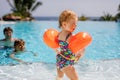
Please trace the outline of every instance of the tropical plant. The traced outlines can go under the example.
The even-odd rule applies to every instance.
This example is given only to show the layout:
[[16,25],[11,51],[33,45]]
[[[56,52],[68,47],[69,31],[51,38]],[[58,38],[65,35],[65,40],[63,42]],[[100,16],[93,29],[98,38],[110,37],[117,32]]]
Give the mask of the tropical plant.
[[117,19],[120,18],[120,13],[117,13],[116,16]]
[[102,19],[100,20],[107,21],[112,21],[116,19],[110,14],[109,13],[105,14],[104,15],[104,16],[99,17]]
[[86,21],[87,20],[87,16],[86,18],[83,14],[82,16],[77,19],[81,21]]
[[31,16],[31,12],[35,10],[38,6],[42,5],[42,3],[40,2],[36,2],[36,0],[13,0],[13,5],[11,1],[12,0],[7,0],[12,9],[10,9],[14,12],[13,13],[17,15],[17,14],[22,16],[25,17],[30,17]]
[[116,19],[120,19],[120,4],[118,7],[118,13],[116,15]]
[[120,5],[119,3],[118,10],[120,13]]

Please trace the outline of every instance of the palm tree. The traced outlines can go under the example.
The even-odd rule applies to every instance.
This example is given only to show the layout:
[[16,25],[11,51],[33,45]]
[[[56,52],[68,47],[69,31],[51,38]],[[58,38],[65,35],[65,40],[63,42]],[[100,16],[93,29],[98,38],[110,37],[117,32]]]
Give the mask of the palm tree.
[[115,19],[116,18],[112,17],[112,15],[108,13],[106,13],[108,14],[104,13],[104,16],[99,17],[102,19],[100,20],[107,21],[114,21]]
[[116,19],[116,21],[120,21],[120,3],[118,7],[118,12],[115,17]]
[[12,0],[7,0],[12,9],[10,10],[12,10],[14,15],[16,15],[24,17],[31,17],[31,12],[35,10],[37,8],[39,8],[37,7],[43,4],[40,2],[36,2],[36,0],[13,0],[13,5],[11,1]]
[[119,3],[118,10],[120,13],[120,5]]

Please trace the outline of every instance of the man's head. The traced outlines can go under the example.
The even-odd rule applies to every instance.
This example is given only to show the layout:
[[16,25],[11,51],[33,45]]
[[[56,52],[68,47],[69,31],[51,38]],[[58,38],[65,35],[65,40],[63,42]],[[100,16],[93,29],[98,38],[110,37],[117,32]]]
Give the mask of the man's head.
[[10,39],[12,36],[13,31],[10,27],[6,27],[3,31],[3,32],[5,36],[5,38]]

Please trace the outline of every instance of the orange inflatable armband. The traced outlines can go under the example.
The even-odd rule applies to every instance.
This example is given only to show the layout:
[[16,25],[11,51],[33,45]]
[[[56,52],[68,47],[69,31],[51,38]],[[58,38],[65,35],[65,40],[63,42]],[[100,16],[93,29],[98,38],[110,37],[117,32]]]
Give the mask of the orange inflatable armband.
[[92,38],[88,33],[84,32],[80,32],[75,35],[71,37],[69,44],[69,48],[74,54],[78,52],[79,50],[83,49],[87,46],[89,45],[87,44],[90,44],[92,40]]
[[46,31],[45,32],[43,36],[43,39],[44,41],[49,47],[54,48],[58,48],[59,47],[57,38],[58,34],[58,31],[54,29],[49,29]]

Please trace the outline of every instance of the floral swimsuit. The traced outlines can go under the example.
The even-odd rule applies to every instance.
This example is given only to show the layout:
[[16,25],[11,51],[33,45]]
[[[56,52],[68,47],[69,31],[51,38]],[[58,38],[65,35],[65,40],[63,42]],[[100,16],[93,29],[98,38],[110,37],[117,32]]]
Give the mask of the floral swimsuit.
[[58,53],[56,57],[57,59],[57,63],[56,64],[58,69],[62,69],[62,68],[70,65],[74,65],[75,60],[75,56],[72,52],[68,47],[68,43],[66,41],[58,40],[59,42],[60,48],[61,50],[59,55]]

